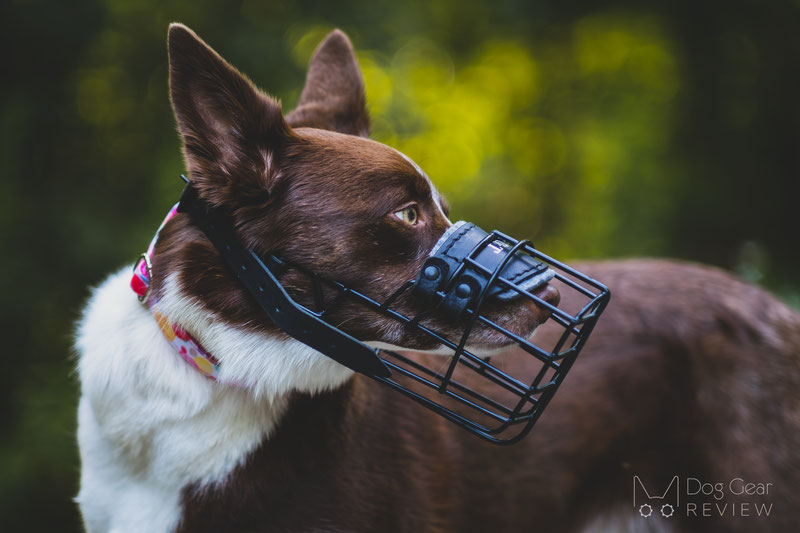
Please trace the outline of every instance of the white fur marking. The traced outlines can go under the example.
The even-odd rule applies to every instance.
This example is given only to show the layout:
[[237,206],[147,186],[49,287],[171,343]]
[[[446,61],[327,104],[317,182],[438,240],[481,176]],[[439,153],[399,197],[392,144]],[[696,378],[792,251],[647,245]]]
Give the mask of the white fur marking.
[[[380,341],[365,342],[368,346],[382,350],[397,351],[414,351],[412,352],[433,355],[441,355],[447,357],[452,357],[456,351],[444,345],[439,345],[439,347],[431,350],[425,350],[415,349],[411,350],[397,345]],[[479,357],[491,357],[496,356],[508,350],[509,346],[503,346],[491,348],[480,346],[472,346],[468,345],[463,348],[469,352]]]
[[263,174],[264,180],[268,186],[280,177],[280,170],[274,164],[274,156],[273,152],[267,149],[261,148],[259,152],[262,158],[264,168],[263,169]]
[[254,389],[242,389],[211,382],[181,359],[161,333],[150,311],[140,303],[129,288],[130,270],[129,266],[108,278],[92,296],[79,327],[76,344],[81,355],[78,366],[82,386],[78,435],[82,463],[81,488],[77,498],[88,531],[146,531],[155,533],[173,530],[180,518],[180,495],[183,488],[192,484],[202,486],[222,482],[270,432],[286,407],[286,393],[292,390],[317,391],[342,385],[352,372],[293,339],[278,339],[238,330],[215,322],[210,314],[181,293],[175,277],[169,278],[159,309],[169,317],[178,320],[222,362],[222,379],[252,382]]
[[296,390],[311,393],[315,393],[339,387],[352,375],[352,371],[297,340],[284,336],[276,337],[239,330],[226,325],[180,290],[177,277],[174,273],[168,277],[164,285],[163,297],[155,306],[160,313],[176,322],[193,335],[208,352],[220,361],[220,380],[229,383],[246,383],[255,397],[265,396],[270,399],[284,395]]
[[273,155],[271,151],[264,149],[260,149],[260,153],[264,164],[264,171],[265,175],[269,175],[272,169]]

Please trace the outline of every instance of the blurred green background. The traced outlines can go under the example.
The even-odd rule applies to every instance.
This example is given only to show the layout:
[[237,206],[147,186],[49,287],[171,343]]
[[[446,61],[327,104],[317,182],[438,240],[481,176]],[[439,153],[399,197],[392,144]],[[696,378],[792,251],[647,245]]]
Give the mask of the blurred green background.
[[0,527],[5,531],[75,531],[80,522],[71,498],[77,490],[78,461],[74,438],[77,389],[71,345],[72,328],[91,285],[139,254],[182,187],[177,176],[183,169],[167,92],[166,27],[170,21],[183,21],[290,110],[297,99],[310,53],[333,26],[347,31],[357,48],[367,84],[374,138],[400,148],[424,167],[452,204],[453,216],[534,239],[539,248],[559,258],[655,255],[680,257],[722,266],[765,286],[796,307],[800,301],[797,207],[800,187],[800,2],[743,1],[495,1],[315,2],[303,0],[233,2],[128,0],[70,2],[6,0],[0,9],[4,50],[0,201],[2,323],[6,372],[1,374]]

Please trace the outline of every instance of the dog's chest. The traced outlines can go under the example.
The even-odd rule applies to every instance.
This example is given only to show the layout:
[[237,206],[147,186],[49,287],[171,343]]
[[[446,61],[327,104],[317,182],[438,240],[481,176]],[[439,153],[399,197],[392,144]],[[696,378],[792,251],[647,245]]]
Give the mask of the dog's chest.
[[88,307],[79,331],[78,346],[81,352],[79,367],[83,393],[79,410],[79,440],[82,464],[81,490],[77,498],[89,531],[171,531],[181,519],[180,492],[188,485],[206,486],[221,482],[265,438],[281,410],[267,400],[256,402],[246,391],[217,387],[182,362],[163,337],[152,316],[129,292],[127,271],[113,275],[95,294]]

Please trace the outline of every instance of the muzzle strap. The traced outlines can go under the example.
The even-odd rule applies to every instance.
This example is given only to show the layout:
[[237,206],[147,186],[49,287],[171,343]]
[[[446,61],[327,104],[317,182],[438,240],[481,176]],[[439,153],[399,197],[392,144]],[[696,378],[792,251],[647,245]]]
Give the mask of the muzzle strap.
[[[416,281],[415,294],[430,301],[448,314],[460,316],[478,300],[483,292],[488,290],[487,296],[502,301],[514,300],[521,292],[513,287],[526,291],[532,291],[545,284],[555,276],[555,272],[544,263],[521,251],[513,252],[512,258],[507,257],[512,252],[509,244],[493,237],[472,223],[460,221],[449,228],[432,249]],[[497,269],[501,269],[497,281],[489,286],[489,281]]]

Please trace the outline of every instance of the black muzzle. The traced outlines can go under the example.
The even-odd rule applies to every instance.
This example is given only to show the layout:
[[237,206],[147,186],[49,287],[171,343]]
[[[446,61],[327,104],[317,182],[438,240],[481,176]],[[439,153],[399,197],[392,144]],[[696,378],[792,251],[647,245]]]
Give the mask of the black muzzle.
[[[282,331],[344,365],[389,386],[479,436],[496,444],[516,443],[532,428],[572,365],[611,296],[607,287],[534,249],[530,242],[516,240],[496,231],[487,233],[471,223],[460,221],[447,230],[433,248],[416,278],[403,284],[386,300],[378,301],[336,280],[329,280],[273,255],[262,257],[244,247],[235,234],[229,218],[206,204],[189,182],[182,195],[178,211],[188,213],[264,311]],[[401,349],[393,350],[373,347],[329,323],[326,318],[346,299],[362,305],[365,313],[381,313],[440,347],[435,355],[425,355]],[[535,334],[515,332],[482,311],[489,306],[505,305],[518,309],[530,303],[550,317]],[[292,298],[277,278],[289,268],[305,272],[313,280],[315,308],[305,307]],[[494,336],[504,338],[503,349],[489,355],[471,347],[477,330],[491,331]],[[395,307],[395,302],[409,291],[423,310],[414,316],[406,316]],[[461,333],[455,338],[435,329],[433,318],[457,324]],[[555,305],[540,295],[549,283],[561,293],[561,304]],[[325,299],[322,287],[334,288],[338,297]]]
[[493,239],[482,229],[469,222],[459,221],[449,228],[435,245],[417,277],[413,292],[429,301],[438,301],[438,306],[445,312],[460,317],[468,310],[474,310],[476,303],[485,298],[509,301],[546,284],[555,276],[555,272],[544,263],[527,254],[522,253],[503,240]]

